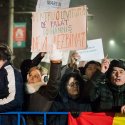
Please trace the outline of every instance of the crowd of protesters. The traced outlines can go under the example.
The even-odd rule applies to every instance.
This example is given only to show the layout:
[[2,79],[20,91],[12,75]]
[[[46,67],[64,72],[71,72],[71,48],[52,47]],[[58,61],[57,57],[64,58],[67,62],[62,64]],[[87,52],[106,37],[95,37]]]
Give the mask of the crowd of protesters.
[[[111,61],[106,56],[101,63],[97,61],[92,60],[88,62],[83,66],[79,67],[78,63],[80,58],[79,54],[76,52],[72,53],[70,57],[70,61],[67,65],[63,66],[61,65],[62,61],[62,51],[56,49],[56,45],[53,45],[53,48],[50,53],[50,70],[47,69],[40,64],[46,53],[41,51],[34,59],[27,59],[23,61],[20,65],[20,69],[17,69],[12,65],[11,60],[12,53],[8,46],[2,43],[0,45],[0,112],[28,111],[33,112],[47,112],[51,111],[58,112],[72,112],[73,117],[77,117],[81,112],[118,112],[125,113],[125,60],[117,60],[115,59]],[[67,125],[67,115],[48,115],[47,125]],[[43,123],[42,118],[38,116],[26,116],[27,125],[36,125],[34,124],[40,125]],[[12,121],[16,119],[15,116],[2,115],[0,118],[0,125],[14,125]]]

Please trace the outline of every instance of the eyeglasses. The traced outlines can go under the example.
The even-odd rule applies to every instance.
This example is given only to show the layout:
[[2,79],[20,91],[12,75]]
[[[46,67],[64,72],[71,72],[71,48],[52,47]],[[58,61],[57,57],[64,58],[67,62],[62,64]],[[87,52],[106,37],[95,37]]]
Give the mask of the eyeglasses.
[[67,86],[72,87],[78,87],[79,86],[79,82],[72,82],[68,84],[67,85]]

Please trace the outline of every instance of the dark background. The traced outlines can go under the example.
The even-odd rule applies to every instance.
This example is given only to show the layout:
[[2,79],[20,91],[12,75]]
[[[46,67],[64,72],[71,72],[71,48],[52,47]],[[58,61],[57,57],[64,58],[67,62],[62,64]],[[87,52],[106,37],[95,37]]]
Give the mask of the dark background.
[[[120,58],[125,59],[125,0],[71,0],[70,3],[70,7],[73,7],[83,5],[87,5],[89,14],[87,24],[88,22],[88,28],[87,39],[89,40],[98,38],[102,38],[103,42],[105,56],[106,55],[108,54],[109,58]],[[19,68],[20,63],[25,59],[30,58],[31,52],[30,54],[31,36],[31,29],[32,31],[31,22],[31,14],[16,14],[16,12],[22,12],[26,11],[28,12],[35,11],[35,8],[37,0],[15,0],[15,5],[14,9],[15,11],[14,18],[14,22],[26,22],[27,24],[27,33],[26,48],[14,48],[14,53],[15,57],[14,61],[14,65]],[[8,24],[9,0],[0,0],[0,42],[7,42],[8,30]],[[109,43],[110,39],[115,41],[115,45],[111,46]]]

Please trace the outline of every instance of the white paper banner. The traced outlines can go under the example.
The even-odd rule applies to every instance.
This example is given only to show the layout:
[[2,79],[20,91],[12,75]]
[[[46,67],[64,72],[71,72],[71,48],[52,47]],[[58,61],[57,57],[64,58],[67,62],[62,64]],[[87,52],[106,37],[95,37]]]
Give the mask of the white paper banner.
[[50,51],[53,44],[57,45],[57,49],[64,50],[77,50],[86,48],[86,6],[79,6],[81,7],[76,7],[65,9],[59,9],[51,11],[35,12],[32,13],[32,42],[31,51],[34,52],[45,52]]
[[54,10],[60,8],[69,8],[70,0],[39,0],[37,1],[36,10],[37,12],[43,10],[41,11],[46,10]]
[[87,49],[81,50],[76,51],[79,53],[81,57],[81,61],[86,61],[95,60],[99,60],[104,58],[104,53],[103,48],[102,39],[94,39],[96,40],[91,40],[87,41]]

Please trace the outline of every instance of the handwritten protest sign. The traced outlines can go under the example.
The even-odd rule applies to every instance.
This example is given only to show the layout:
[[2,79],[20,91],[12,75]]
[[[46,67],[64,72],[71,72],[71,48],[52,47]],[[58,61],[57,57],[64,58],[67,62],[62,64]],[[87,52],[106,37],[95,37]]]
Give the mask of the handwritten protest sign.
[[75,50],[82,49],[86,48],[86,6],[80,6],[82,7],[77,7],[65,9],[60,9],[52,11],[40,12],[33,12],[32,15],[32,39],[31,52],[46,52],[50,50],[51,50],[52,44],[56,44],[57,48],[57,49],[64,50]]
[[104,54],[103,50],[102,39],[94,39],[96,40],[91,40],[87,41],[87,49],[81,50],[76,51],[79,53],[81,57],[81,61],[86,61],[95,60],[99,60],[104,58]]

